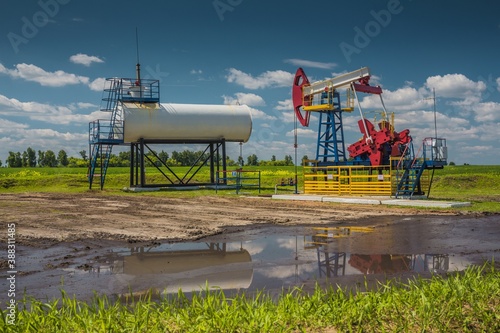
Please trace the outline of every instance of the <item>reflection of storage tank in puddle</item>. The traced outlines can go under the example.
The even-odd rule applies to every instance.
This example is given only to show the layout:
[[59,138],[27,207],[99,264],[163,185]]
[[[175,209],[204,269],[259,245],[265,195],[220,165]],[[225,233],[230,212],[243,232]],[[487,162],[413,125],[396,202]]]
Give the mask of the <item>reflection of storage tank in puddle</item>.
[[203,250],[168,251],[164,252],[142,252],[123,257],[122,262],[115,262],[113,273],[118,274],[125,274],[136,277],[136,282],[132,282],[132,287],[139,281],[149,280],[161,281],[164,285],[156,287],[166,288],[168,292],[176,292],[179,288],[185,291],[201,290],[207,285],[225,289],[245,289],[249,287],[253,278],[253,270],[251,266],[251,257],[247,250],[242,249],[237,251],[221,251],[208,249]]
[[135,142],[140,139],[182,142],[224,140],[228,142],[248,142],[252,129],[252,119],[250,109],[247,105],[213,105],[191,104],[165,104],[155,103],[145,104],[129,102],[123,102],[124,132],[124,142]]

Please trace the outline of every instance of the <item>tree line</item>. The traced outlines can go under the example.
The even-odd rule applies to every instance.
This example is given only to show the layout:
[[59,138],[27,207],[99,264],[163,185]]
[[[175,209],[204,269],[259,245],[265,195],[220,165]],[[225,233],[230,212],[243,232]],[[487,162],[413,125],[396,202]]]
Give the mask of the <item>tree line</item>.
[[[44,151],[40,150],[36,151],[29,146],[24,152],[16,152],[10,151],[5,163],[7,167],[17,168],[24,167],[87,167],[90,160],[85,149],[79,152],[80,157],[68,157],[67,153],[63,150],[59,150],[57,154],[51,150]],[[184,166],[199,165],[207,160],[209,154],[202,151],[197,151],[185,150],[181,152],[174,151],[170,154],[162,150],[161,152],[151,151],[145,154],[146,156],[145,162],[147,166],[160,165],[163,163],[169,166]],[[236,161],[226,156],[226,166],[242,166],[246,165],[253,166],[265,165],[274,166],[290,166],[294,165],[291,155],[285,155],[284,160],[278,160],[274,154],[269,161],[263,160],[261,162],[255,153],[247,157],[246,162],[240,155]],[[130,165],[130,150],[116,154],[110,154],[109,167],[124,167]],[[307,159],[306,155],[301,159]],[[0,167],[2,163],[0,160]]]

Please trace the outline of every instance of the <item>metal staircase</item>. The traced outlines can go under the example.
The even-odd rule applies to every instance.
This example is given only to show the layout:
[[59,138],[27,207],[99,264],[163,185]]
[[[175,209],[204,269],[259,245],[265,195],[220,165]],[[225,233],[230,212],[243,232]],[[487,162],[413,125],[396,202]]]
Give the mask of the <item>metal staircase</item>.
[[[396,198],[401,198],[412,199],[415,195],[419,196],[424,195],[429,196],[429,194],[435,169],[442,169],[447,163],[447,159],[446,140],[441,138],[425,138],[417,153],[415,155],[412,142],[408,143],[396,167],[396,183],[397,185],[395,194]],[[425,170],[432,170],[432,175],[429,182],[426,194],[422,188],[421,178]]]
[[402,170],[397,170],[397,181],[396,198],[407,198],[411,199],[415,195],[423,195],[421,184],[420,180],[423,173],[426,168],[426,164],[424,160],[418,159],[411,160],[405,161]]
[[[124,142],[123,135],[123,115],[120,106],[123,89],[123,79],[113,78],[107,79],[104,91],[105,96],[102,100],[102,104],[101,111],[110,112],[111,114],[110,120],[97,120],[89,123],[89,145],[91,153],[88,172],[89,188],[92,188],[94,177],[100,176],[100,188],[102,191],[104,184],[113,146]],[[96,169],[100,170],[99,174],[95,173]]]
[[[112,78],[106,79],[100,111],[110,112],[110,120],[99,119],[89,123],[89,150],[91,154],[89,162],[88,172],[89,188],[91,189],[93,184],[94,178],[100,177],[100,187],[101,191],[103,188],[113,146],[124,144],[124,124],[123,103],[130,103],[142,104],[155,103],[159,103],[160,95],[159,80],[141,79],[139,73],[136,79],[127,78]],[[96,174],[96,169],[101,172]]]

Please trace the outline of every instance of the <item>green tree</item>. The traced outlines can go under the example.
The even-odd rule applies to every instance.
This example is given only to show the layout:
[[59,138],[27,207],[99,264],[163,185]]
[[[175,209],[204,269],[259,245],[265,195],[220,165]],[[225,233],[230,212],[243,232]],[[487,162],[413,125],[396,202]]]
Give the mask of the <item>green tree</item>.
[[205,154],[201,151],[194,152],[189,150],[185,150],[181,152],[173,151],[169,160],[176,161],[178,166],[179,165],[186,166],[191,166],[195,164],[195,163],[199,165],[201,163],[205,162],[208,156],[209,155],[205,153]]
[[123,151],[118,153],[117,162],[118,163],[117,166],[129,166],[130,164],[131,152],[129,151]]
[[81,158],[73,157],[69,157],[68,160],[68,167],[85,167],[89,166],[86,164],[89,163]]
[[69,163],[67,154],[64,150],[60,150],[58,153],[57,160],[58,164],[64,167],[68,166]]
[[287,166],[294,165],[293,160],[291,155],[286,155],[285,158],[285,165]]
[[166,152],[162,150],[158,155],[158,156],[163,163],[166,163],[169,158],[169,154]]
[[11,151],[9,151],[9,155],[6,161],[8,167],[22,167],[22,158],[20,153],[18,152],[15,153]]
[[239,156],[238,159],[237,164],[241,167],[245,166],[244,165],[244,160],[242,156]]
[[276,161],[276,157],[277,156],[273,155],[272,154],[271,161],[275,162]]
[[181,165],[175,158],[171,157],[167,160],[167,165],[170,166],[179,166]]
[[79,152],[80,155],[83,160],[83,161],[87,161],[87,152],[84,150],[83,150]]
[[41,150],[38,150],[38,166],[42,167],[46,166],[44,165],[45,161],[45,152]]
[[26,151],[27,155],[27,165],[30,167],[36,167],[37,164],[36,151],[30,147],[28,147]]
[[47,150],[44,154],[44,166],[53,167],[57,167],[58,163],[55,153],[51,150]]
[[258,158],[256,154],[253,154],[247,157],[247,165],[254,166],[255,166],[259,165]]
[[22,167],[27,167],[28,165],[28,156],[26,151],[25,150],[22,154]]
[[226,156],[226,166],[237,166],[237,162],[236,162],[233,160],[228,156]]

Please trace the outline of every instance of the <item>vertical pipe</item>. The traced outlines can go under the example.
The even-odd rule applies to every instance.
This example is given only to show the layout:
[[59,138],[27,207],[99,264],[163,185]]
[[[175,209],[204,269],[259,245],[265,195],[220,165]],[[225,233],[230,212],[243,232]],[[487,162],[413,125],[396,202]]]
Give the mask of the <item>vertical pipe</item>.
[[433,102],[434,108],[433,106],[434,116],[435,134],[436,142],[436,146],[437,144],[437,137],[438,139],[437,126],[436,109],[436,101],[435,92],[435,88],[433,88]]
[[130,187],[133,187],[134,185],[134,145],[135,144],[131,143],[130,150]]
[[102,144],[99,143],[98,149],[100,157],[100,189],[103,190],[103,182],[104,184],[103,175],[103,166],[102,149]]
[[135,149],[135,159],[134,164],[135,162],[134,168],[135,166],[135,186],[138,186],[139,184],[139,147],[137,143],[134,143]]
[[[297,153],[298,147],[298,139],[297,116],[295,112],[294,114],[294,144],[295,162],[294,173],[295,171],[294,187],[295,189],[294,194],[298,194],[298,169],[297,171],[298,165],[298,155],[297,157],[298,151]],[[260,192],[260,170],[259,172],[259,194]],[[276,189],[275,187],[275,191],[276,193]]]
[[[222,164],[223,171],[227,171],[226,162],[226,149],[225,140],[223,139],[221,143],[222,149],[222,155],[223,159]],[[227,184],[227,180],[225,180],[225,184]]]
[[369,132],[368,132],[366,124],[359,100],[354,86],[351,82],[351,86],[355,97],[356,103],[358,107],[365,132],[366,136],[366,142],[367,144],[369,140],[371,144],[373,141]]
[[[210,164],[210,183],[214,184],[215,182],[215,177],[214,158],[214,144],[212,143],[209,144],[210,158],[209,156]],[[217,172],[218,170],[218,160],[217,162]]]
[[140,182],[140,186],[143,187],[144,187],[145,183],[145,174],[144,151],[144,139],[142,138],[140,138],[140,171],[141,175],[140,178],[141,178]]

